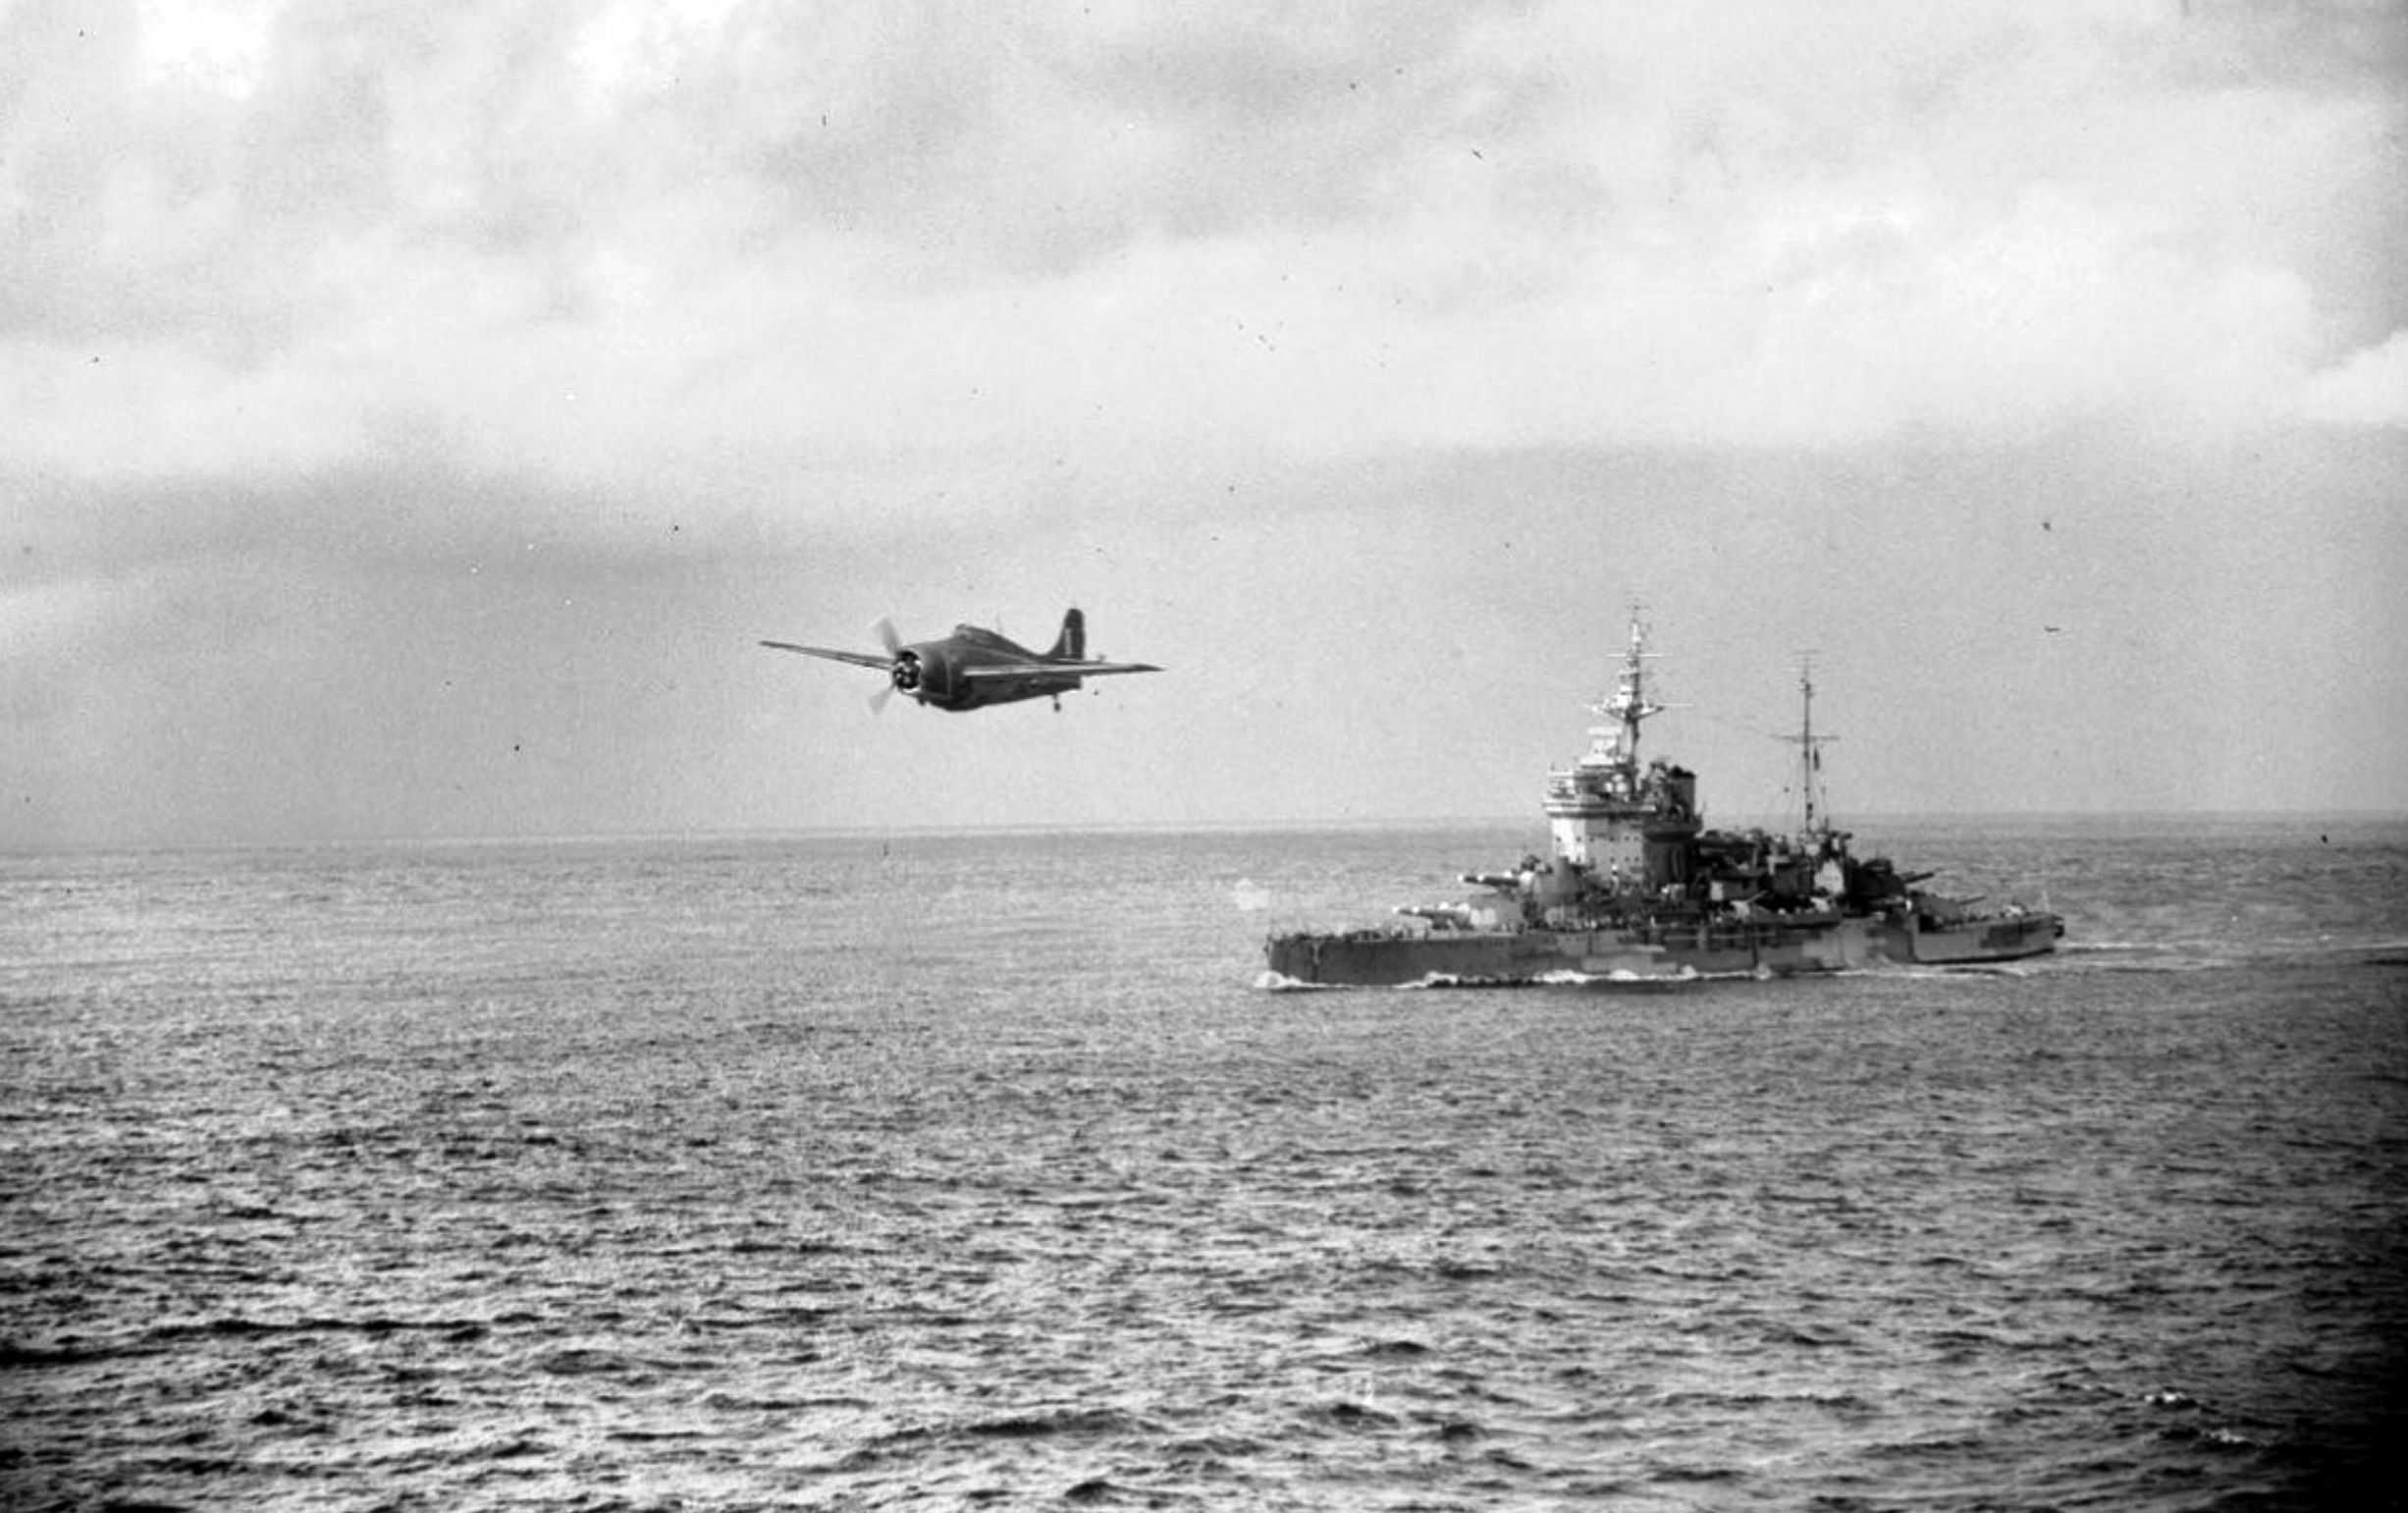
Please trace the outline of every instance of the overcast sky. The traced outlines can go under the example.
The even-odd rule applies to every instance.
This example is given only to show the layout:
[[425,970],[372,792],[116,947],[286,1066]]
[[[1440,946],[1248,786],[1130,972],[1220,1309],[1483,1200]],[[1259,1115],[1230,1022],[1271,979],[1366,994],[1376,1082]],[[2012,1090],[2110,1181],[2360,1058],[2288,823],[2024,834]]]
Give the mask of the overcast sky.
[[[511,0],[20,0],[0,9],[0,842],[14,844],[1534,814],[1547,767],[1576,757],[1636,603],[1664,655],[1650,749],[1697,768],[1710,819],[1752,824],[1779,813],[1798,653],[1814,650],[1833,803],[1851,811],[2408,808],[2408,15],[2386,0],[2082,0],[1139,6]],[[1088,612],[1091,653],[1166,665],[1081,695],[959,716],[868,702],[878,675],[757,648],[759,636],[872,648],[882,615],[914,638],[971,620],[1044,645],[1070,603]]]

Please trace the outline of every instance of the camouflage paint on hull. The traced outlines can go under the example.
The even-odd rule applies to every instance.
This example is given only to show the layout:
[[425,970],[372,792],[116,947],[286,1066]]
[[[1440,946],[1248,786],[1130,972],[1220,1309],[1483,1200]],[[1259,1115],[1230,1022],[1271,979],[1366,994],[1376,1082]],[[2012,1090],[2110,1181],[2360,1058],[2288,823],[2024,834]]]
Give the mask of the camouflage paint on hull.
[[1976,965],[2017,960],[2053,951],[2061,928],[2051,914],[1953,928],[1924,928],[1879,920],[1833,918],[1797,923],[1576,931],[1542,929],[1505,930],[1365,931],[1275,936],[1266,946],[1269,971],[1295,984],[1321,986],[1526,985],[1591,980],[1668,982],[1716,977],[1782,976],[1902,965]]

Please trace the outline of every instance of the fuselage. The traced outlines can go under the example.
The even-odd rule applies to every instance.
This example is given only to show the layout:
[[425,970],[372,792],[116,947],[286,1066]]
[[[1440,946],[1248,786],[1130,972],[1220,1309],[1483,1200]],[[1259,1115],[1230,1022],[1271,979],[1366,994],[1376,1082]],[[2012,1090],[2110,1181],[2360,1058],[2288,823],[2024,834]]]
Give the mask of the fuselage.
[[928,707],[949,712],[965,712],[984,707],[1076,691],[1083,685],[1076,671],[979,677],[970,675],[974,670],[1053,665],[1057,659],[1029,649],[991,630],[962,623],[946,638],[907,644],[896,654],[895,687]]

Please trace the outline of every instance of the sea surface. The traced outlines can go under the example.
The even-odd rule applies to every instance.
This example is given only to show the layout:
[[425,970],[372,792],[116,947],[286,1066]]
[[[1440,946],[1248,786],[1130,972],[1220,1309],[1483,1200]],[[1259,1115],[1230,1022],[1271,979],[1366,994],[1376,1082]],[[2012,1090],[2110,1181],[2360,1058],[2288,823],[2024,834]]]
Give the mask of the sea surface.
[[1544,842],[1538,825],[1085,834],[1026,832],[0,855],[0,1509],[711,1510],[827,1508],[2152,1510],[2399,1507],[2408,1478],[2408,821],[2293,817],[1863,823],[1858,846],[2068,917],[2063,953],[2007,970],[1614,989],[1268,991],[1259,946],[1272,928],[1367,923]]

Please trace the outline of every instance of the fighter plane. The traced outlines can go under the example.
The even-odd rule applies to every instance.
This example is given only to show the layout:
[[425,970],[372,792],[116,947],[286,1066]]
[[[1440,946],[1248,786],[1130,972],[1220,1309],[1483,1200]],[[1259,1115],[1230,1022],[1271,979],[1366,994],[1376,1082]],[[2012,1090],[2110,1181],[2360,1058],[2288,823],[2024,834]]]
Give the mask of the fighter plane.
[[1077,690],[1087,676],[1162,671],[1151,664],[1085,661],[1084,616],[1078,608],[1068,609],[1052,649],[1040,655],[991,630],[963,622],[944,638],[904,644],[889,621],[882,620],[874,629],[885,648],[883,654],[858,653],[763,639],[764,646],[886,672],[889,683],[871,699],[876,711],[897,690],[926,706],[954,713],[1043,696],[1051,697],[1058,712],[1060,694]]

